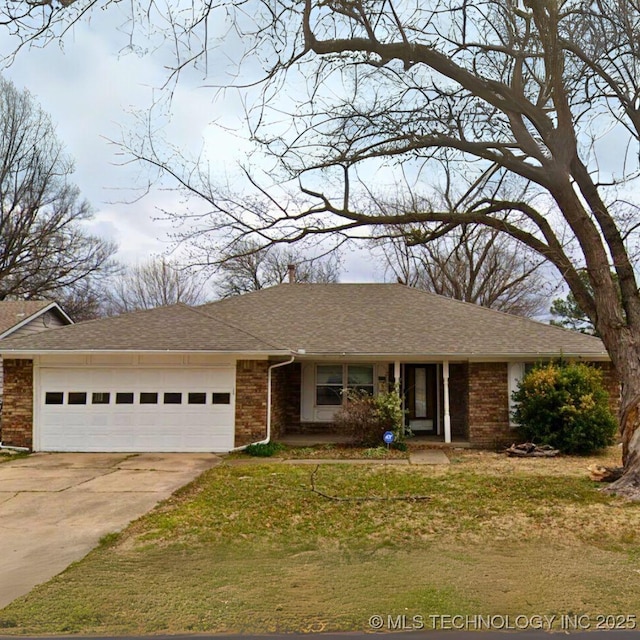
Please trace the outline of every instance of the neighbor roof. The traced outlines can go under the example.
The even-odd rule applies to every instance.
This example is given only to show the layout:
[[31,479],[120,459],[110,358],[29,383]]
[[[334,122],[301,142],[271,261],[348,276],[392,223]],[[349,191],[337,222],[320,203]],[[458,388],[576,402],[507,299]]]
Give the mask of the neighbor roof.
[[596,338],[399,284],[283,284],[271,288],[214,302],[202,307],[209,314],[259,335],[269,342],[285,345],[295,352],[302,349],[308,354],[326,355],[341,354],[425,356],[543,356],[563,354],[606,358],[607,354],[602,342]]
[[606,360],[607,354],[601,341],[596,338],[397,284],[283,284],[274,287],[214,302],[195,309],[181,304],[63,327],[32,336],[5,340],[0,346],[1,352],[80,351],[96,350],[265,352],[271,354],[291,352],[313,356],[376,356],[474,358],[531,358],[564,355]]
[[56,302],[45,300],[5,300],[0,302],[0,338],[9,335],[25,324],[50,310],[54,310],[67,322],[72,323],[72,321]]
[[221,320],[211,317],[203,310],[194,309],[183,304],[179,304],[134,312],[112,317],[83,322],[24,337],[9,338],[0,342],[0,352],[80,351],[190,351],[253,352],[274,351],[274,346],[238,327],[233,327]]

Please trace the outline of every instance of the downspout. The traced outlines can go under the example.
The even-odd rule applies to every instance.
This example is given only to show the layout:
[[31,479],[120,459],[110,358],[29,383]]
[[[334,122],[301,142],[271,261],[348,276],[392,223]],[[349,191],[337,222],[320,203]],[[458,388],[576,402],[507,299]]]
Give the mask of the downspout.
[[268,367],[267,390],[267,424],[266,422],[267,430],[265,439],[252,443],[238,447],[233,448],[231,451],[241,451],[253,444],[267,444],[270,442],[271,434],[271,419],[272,397],[271,387],[272,375],[272,371],[273,369],[288,365],[294,362],[295,356],[292,355],[290,360],[279,363],[276,363]]
[[32,450],[27,447],[23,447],[7,445],[3,445],[1,441],[0,444],[0,450],[5,449],[17,451],[22,452],[28,452]]

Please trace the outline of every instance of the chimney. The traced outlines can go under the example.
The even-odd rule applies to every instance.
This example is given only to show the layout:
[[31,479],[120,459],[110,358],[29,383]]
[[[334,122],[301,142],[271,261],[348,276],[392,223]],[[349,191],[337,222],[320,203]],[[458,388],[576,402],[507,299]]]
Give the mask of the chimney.
[[295,283],[296,279],[296,268],[295,264],[289,264],[287,265],[288,271],[288,282],[291,283]]

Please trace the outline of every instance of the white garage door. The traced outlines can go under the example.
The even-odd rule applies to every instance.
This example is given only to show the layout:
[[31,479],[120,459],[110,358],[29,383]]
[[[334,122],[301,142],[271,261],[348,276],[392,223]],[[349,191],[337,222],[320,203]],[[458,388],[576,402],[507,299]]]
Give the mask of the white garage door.
[[226,366],[217,368],[164,369],[134,368],[40,368],[40,375],[36,446],[41,451],[130,452],[228,452],[234,445],[234,396],[235,368]]

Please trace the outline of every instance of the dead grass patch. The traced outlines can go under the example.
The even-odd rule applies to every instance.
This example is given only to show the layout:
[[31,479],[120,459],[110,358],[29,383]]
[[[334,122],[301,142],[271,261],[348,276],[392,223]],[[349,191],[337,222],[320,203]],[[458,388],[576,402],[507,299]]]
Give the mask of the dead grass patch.
[[424,467],[326,465],[321,467],[316,481],[332,495],[431,495],[428,502],[336,503],[309,492],[311,467],[276,464],[214,468],[116,537],[107,540],[84,560],[0,612],[2,631],[21,634],[63,633],[121,634],[216,632],[268,632],[369,630],[367,621],[372,614],[387,616],[478,615],[640,614],[637,595],[640,590],[636,531],[640,531],[640,505],[601,494],[585,473],[590,460],[508,460],[489,454],[465,452],[443,471]]

